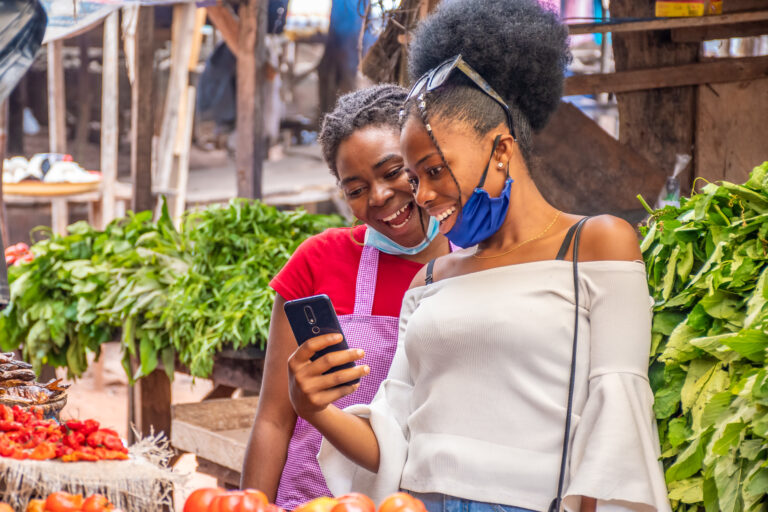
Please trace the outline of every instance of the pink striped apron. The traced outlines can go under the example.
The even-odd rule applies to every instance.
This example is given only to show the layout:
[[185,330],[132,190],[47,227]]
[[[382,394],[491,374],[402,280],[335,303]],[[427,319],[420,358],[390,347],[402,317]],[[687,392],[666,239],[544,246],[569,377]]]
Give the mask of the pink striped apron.
[[[398,317],[374,316],[372,312],[378,267],[379,251],[371,246],[364,246],[358,270],[353,314],[339,316],[339,321],[349,346],[364,349],[365,357],[356,364],[368,364],[372,372],[362,379],[360,386],[355,392],[335,402],[336,407],[343,408],[355,404],[370,403],[389,370],[396,348],[398,332]],[[302,503],[321,496],[331,496],[316,459],[322,438],[321,434],[305,420],[298,418],[288,449],[286,461],[277,492],[276,504],[288,510],[292,510]]]

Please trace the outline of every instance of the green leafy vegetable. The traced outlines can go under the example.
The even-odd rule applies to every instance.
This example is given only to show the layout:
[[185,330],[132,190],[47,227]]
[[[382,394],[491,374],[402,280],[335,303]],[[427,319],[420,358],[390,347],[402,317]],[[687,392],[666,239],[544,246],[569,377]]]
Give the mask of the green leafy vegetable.
[[727,183],[705,185],[701,193],[682,199],[680,208],[668,207],[654,212],[647,226],[642,227],[644,238],[641,247],[646,263],[650,288],[655,301],[650,377],[656,400],[654,407],[662,445],[662,458],[673,508],[683,511],[754,511],[768,509],[768,306],[768,166],[768,161],[752,171],[749,181],[744,186]]
[[[0,315],[0,349],[7,351],[23,347],[24,355],[39,370],[42,364],[68,367],[70,375],[79,376],[87,369],[87,352],[99,353],[101,343],[120,338],[123,348],[123,366],[132,379],[152,372],[161,362],[171,377],[176,359],[188,367],[192,375],[204,377],[211,373],[214,354],[225,346],[239,348],[253,344],[264,348],[274,295],[268,283],[304,239],[327,228],[344,224],[339,216],[310,215],[303,211],[281,211],[256,201],[237,199],[224,206],[215,206],[185,214],[180,231],[176,230],[165,208],[155,224],[149,211],[113,221],[104,231],[95,230],[83,221],[69,226],[68,236],[57,236],[48,232],[49,238],[33,245],[34,261],[9,268],[12,302]],[[139,361],[135,376],[129,373],[131,356]]]

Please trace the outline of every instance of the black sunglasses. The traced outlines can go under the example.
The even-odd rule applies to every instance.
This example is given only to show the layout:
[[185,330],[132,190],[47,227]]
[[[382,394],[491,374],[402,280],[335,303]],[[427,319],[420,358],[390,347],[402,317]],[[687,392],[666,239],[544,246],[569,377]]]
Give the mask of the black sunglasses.
[[504,111],[507,119],[507,122],[511,135],[516,139],[511,113],[509,107],[501,97],[480,74],[471,67],[463,58],[461,54],[456,56],[443,62],[423,75],[417,80],[407,96],[406,101],[425,92],[429,92],[438,88],[444,84],[455,69],[459,70],[475,84],[479,89],[485,93],[500,105]]

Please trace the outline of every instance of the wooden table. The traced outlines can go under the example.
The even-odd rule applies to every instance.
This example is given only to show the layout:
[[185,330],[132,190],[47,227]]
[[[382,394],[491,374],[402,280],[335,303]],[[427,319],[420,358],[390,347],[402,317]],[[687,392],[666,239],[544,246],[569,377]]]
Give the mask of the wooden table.
[[239,487],[241,471],[244,460],[246,447],[258,401],[258,396],[233,399],[214,399],[196,403],[179,404],[172,406],[171,442],[173,447],[182,451],[193,453],[197,456],[198,471],[215,477],[223,487]]
[[4,203],[9,204],[31,205],[43,203],[49,203],[51,208],[51,226],[54,233],[61,235],[66,235],[69,222],[69,203],[86,203],[88,206],[88,220],[91,225],[96,226],[100,226],[102,221],[102,212],[101,208],[102,196],[100,191],[94,191],[80,194],[49,196],[38,196],[26,195],[4,194]]

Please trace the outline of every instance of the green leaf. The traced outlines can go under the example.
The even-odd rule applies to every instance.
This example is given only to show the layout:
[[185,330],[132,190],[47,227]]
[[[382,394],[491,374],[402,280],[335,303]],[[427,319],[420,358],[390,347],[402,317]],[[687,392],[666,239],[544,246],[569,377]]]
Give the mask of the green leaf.
[[703,477],[674,481],[668,485],[669,499],[686,503],[692,504],[700,502],[703,500]]
[[724,339],[722,343],[737,353],[750,360],[759,363],[765,362],[766,358],[766,349],[768,349],[768,334],[757,330],[742,330],[734,336]]
[[158,363],[157,353],[153,343],[149,335],[143,332],[140,341],[139,349],[141,374],[144,375],[148,375],[154,371]]
[[722,455],[726,455],[732,447],[736,446],[740,440],[746,426],[746,424],[741,422],[727,424],[720,437],[716,438],[713,445],[712,450],[715,454]]
[[706,296],[698,303],[711,317],[729,320],[737,317],[744,301],[736,295],[723,292],[724,291],[718,291],[713,294]]
[[689,427],[685,418],[680,417],[670,420],[668,428],[667,438],[673,447],[676,447],[684,443],[694,433]]
[[674,464],[666,470],[665,477],[668,484],[674,481],[682,480],[692,476],[701,470],[704,457],[704,448],[701,438],[697,438],[686,447],[684,451],[678,456]]
[[688,361],[696,357],[699,352],[690,342],[697,337],[700,332],[696,330],[687,324],[681,322],[674,330],[671,334],[664,350],[659,357],[659,360],[666,363],[673,362],[683,362]]
[[742,477],[740,464],[736,461],[734,455],[730,454],[717,460],[715,464],[714,477],[718,493],[718,504],[722,512],[734,512],[740,510],[741,503],[739,489]]

